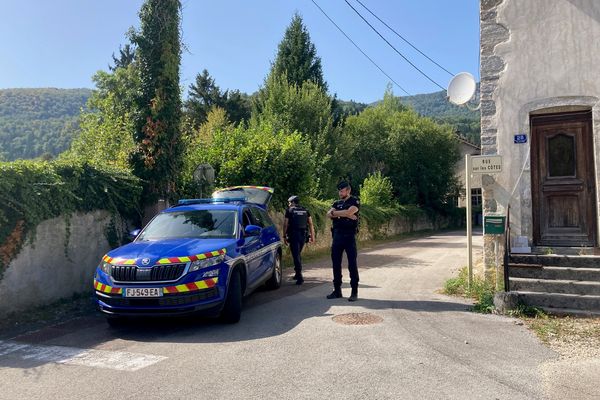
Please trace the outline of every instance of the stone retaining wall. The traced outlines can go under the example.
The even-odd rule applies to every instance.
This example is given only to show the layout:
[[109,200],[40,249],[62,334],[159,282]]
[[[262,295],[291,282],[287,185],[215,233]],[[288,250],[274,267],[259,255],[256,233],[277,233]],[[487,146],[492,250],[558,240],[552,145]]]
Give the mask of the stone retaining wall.
[[[78,293],[91,292],[94,272],[102,256],[108,252],[110,248],[105,232],[111,220],[111,214],[105,211],[97,211],[89,213],[77,213],[72,215],[68,224],[63,216],[42,222],[37,228],[32,240],[27,242],[16,257],[10,262],[0,281],[0,317],[9,313],[22,311],[51,303]],[[361,241],[418,231],[436,229],[441,226],[435,226],[425,215],[412,220],[406,217],[398,216],[379,226],[376,232],[371,231],[363,220],[359,237]],[[316,233],[317,242],[306,250],[315,251],[331,247],[330,220]],[[270,213],[280,231],[283,224],[283,213]],[[124,227],[119,220],[118,232],[124,232]]]

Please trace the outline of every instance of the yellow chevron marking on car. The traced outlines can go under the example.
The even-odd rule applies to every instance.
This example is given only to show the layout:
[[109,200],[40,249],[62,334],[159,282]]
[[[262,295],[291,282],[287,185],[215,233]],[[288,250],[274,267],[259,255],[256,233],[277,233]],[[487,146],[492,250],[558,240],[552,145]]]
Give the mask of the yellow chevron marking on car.
[[216,278],[211,278],[199,281],[189,283],[180,285],[165,287],[163,289],[163,293],[167,294],[178,293],[182,293],[199,290],[206,289],[213,287],[217,284],[219,278],[215,277]]
[[226,249],[225,248],[218,250],[201,254],[181,257],[175,257],[163,258],[156,263],[161,264],[165,264],[182,263],[210,258],[226,254]]
[[122,294],[122,288],[115,288],[108,285],[104,284],[101,283],[96,280],[94,280],[94,288],[98,291],[105,293],[112,294]]

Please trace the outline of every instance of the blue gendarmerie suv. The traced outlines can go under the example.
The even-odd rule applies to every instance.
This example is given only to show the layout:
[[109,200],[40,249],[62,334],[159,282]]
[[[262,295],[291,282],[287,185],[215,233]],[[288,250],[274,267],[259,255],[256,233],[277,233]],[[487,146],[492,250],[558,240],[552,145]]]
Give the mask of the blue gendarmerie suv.
[[125,318],[136,316],[178,315],[194,313],[220,317],[225,322],[234,323],[240,320],[243,296],[264,284],[273,289],[279,288],[281,284],[281,240],[275,225],[267,213],[267,206],[273,192],[272,188],[252,186],[237,186],[216,191],[211,199],[181,200],[178,205],[164,210],[154,217],[132,242],[107,253],[97,267],[94,278],[94,286],[98,307],[107,317],[109,323],[121,322]]

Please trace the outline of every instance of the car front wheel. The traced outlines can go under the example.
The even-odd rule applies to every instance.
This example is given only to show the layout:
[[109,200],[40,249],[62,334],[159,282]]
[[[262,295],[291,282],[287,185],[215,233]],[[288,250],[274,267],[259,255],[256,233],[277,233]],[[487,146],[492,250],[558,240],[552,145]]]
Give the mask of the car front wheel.
[[230,280],[224,307],[220,316],[221,320],[226,323],[236,323],[240,320],[242,305],[242,289],[240,271],[236,268],[232,273]]

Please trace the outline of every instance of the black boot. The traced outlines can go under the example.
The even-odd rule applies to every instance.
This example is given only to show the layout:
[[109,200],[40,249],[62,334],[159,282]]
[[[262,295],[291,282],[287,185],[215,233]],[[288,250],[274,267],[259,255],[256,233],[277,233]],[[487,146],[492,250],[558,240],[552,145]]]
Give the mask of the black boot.
[[295,273],[295,274],[292,279],[295,280],[296,280],[300,279],[302,275],[300,274],[302,273],[296,272]]
[[296,281],[296,285],[302,285],[304,281],[302,274],[297,274]]
[[332,299],[341,298],[342,296],[342,294],[341,289],[334,289],[334,290],[331,294],[327,295],[327,299]]
[[353,288],[351,292],[351,294],[347,301],[349,301],[353,302],[357,300],[358,293],[358,289],[357,288]]

